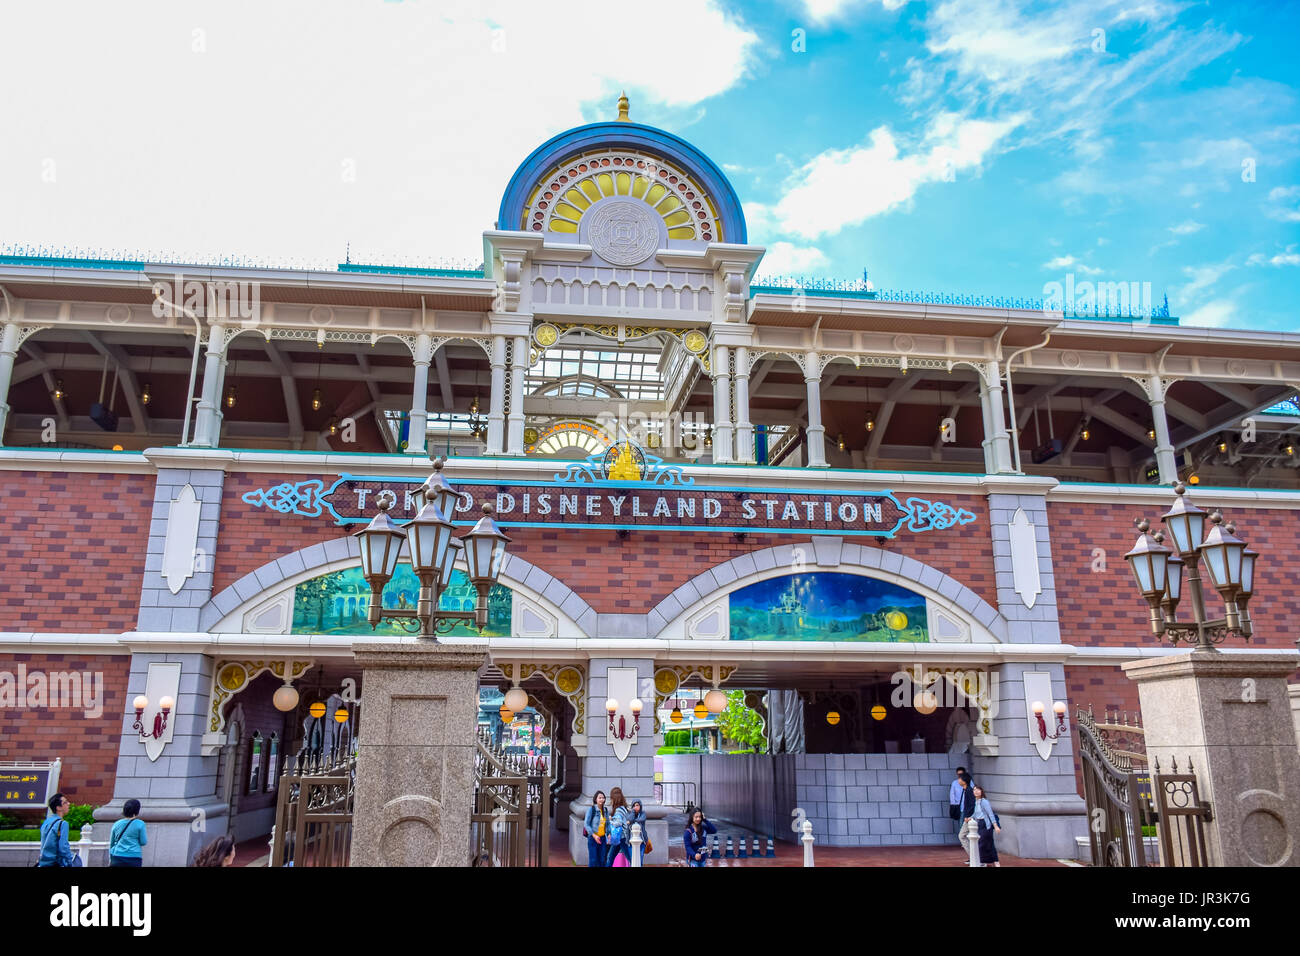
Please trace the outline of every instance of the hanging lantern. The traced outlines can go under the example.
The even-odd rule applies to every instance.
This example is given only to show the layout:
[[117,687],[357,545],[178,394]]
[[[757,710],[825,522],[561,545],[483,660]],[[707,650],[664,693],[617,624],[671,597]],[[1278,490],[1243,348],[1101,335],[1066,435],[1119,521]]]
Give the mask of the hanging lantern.
[[703,699],[703,703],[709,712],[714,713],[719,713],[724,712],[728,704],[727,694],[718,688],[714,688],[707,693]]
[[887,714],[886,708],[882,704],[877,704],[872,707],[870,712],[871,716],[874,720],[881,721],[885,719]]
[[836,439],[837,447],[840,452],[844,452],[846,448],[845,440],[842,433],[838,434]]
[[1227,443],[1222,438],[1218,443],[1217,448],[1220,453],[1226,453],[1228,449]]
[[936,709],[938,704],[936,696],[929,689],[918,693],[914,696],[913,705],[918,712],[924,715],[932,714]]
[[141,397],[142,404],[147,406],[151,400],[151,384],[147,382],[144,385]]
[[672,723],[677,724],[681,723],[683,719],[683,715],[679,707],[674,706],[669,718]]
[[837,710],[831,708],[826,715],[826,721],[829,725],[834,726],[840,722],[841,716]]
[[232,384],[228,389],[225,399],[226,408],[234,408],[237,402],[236,387]]
[[866,419],[865,425],[867,433],[873,432],[875,425],[874,417],[868,412]]
[[1087,422],[1085,422],[1082,428],[1080,436],[1083,441],[1088,441],[1091,437]]
[[55,386],[51,393],[52,396],[55,401],[61,401],[66,397],[66,393],[64,390],[62,378],[56,380]]
[[517,713],[522,711],[528,706],[528,695],[522,688],[515,686],[510,689],[505,695],[504,702],[504,706]]
[[1152,428],[1148,430],[1148,438],[1154,441],[1156,436],[1155,430]]
[[331,418],[328,426],[329,434],[332,436],[337,434],[338,428],[338,422],[337,418]]
[[709,710],[701,699],[694,707],[693,712],[695,717],[702,720],[707,718],[709,714]]
[[707,429],[704,441],[704,448],[711,448],[713,444],[712,431],[711,426]]
[[311,404],[314,411],[319,411],[322,406],[321,390],[317,388],[313,391],[312,402]]
[[349,714],[345,706],[340,705],[335,711],[333,715],[335,721],[340,724],[346,723],[349,719]]
[[503,704],[499,709],[498,713],[502,721],[508,723],[514,719],[514,712]]
[[309,714],[314,718],[322,718],[325,714],[327,709],[326,704],[322,701],[317,701],[310,705],[309,710]]
[[278,711],[287,712],[294,710],[298,705],[300,696],[297,690],[287,683],[277,689],[273,697],[273,704]]

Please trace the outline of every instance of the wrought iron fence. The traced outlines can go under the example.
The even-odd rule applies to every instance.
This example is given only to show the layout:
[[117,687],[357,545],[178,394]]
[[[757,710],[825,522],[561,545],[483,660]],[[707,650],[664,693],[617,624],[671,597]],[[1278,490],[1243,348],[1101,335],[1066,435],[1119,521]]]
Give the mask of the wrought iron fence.
[[356,777],[356,756],[351,753],[336,753],[326,760],[303,752],[286,770],[279,783],[276,817],[270,863],[272,867],[292,866],[331,867],[349,865]]
[[1189,757],[1187,773],[1179,773],[1176,758],[1172,762],[1172,773],[1162,773],[1157,759],[1154,765],[1154,789],[1159,819],[1161,860],[1164,866],[1190,867],[1209,867],[1204,825],[1212,819],[1211,807],[1200,796],[1195,770]]
[[544,867],[548,864],[551,791],[550,763],[544,759],[521,754],[506,754],[496,747],[489,732],[481,731],[476,745],[474,802],[471,820],[469,863],[474,866],[503,867],[527,866]]
[[1151,799],[1150,775],[1145,770],[1145,755],[1134,750],[1117,750],[1110,745],[1107,735],[1119,727],[1133,737],[1141,736],[1141,728],[1134,724],[1113,724],[1108,721],[1097,724],[1090,708],[1077,714],[1076,727],[1078,734],[1092,863],[1097,866],[1122,867],[1156,865],[1154,860],[1148,861],[1144,837],[1155,834],[1155,811]]

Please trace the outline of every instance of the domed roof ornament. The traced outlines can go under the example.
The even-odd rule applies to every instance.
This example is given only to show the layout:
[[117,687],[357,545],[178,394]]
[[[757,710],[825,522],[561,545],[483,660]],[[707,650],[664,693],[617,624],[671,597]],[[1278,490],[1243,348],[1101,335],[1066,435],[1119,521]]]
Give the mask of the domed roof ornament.
[[629,101],[624,90],[623,90],[618,101],[618,115],[615,121],[624,122],[630,122],[629,111]]

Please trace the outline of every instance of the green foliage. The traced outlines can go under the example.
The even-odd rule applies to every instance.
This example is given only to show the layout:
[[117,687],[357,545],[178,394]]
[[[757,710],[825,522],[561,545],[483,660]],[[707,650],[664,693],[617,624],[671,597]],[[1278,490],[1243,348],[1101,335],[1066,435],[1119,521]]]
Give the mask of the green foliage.
[[669,747],[691,747],[691,732],[688,730],[668,730],[664,732],[664,746]]
[[[0,842],[39,842],[40,838],[39,828],[23,828],[19,829],[0,829]],[[80,829],[72,829],[69,836],[69,840],[74,843],[80,840]]]
[[707,750],[699,747],[673,747],[665,746],[660,748],[655,752],[659,755],[688,754],[694,754],[707,753]]
[[16,829],[22,827],[22,821],[18,818],[0,810],[0,830]]
[[89,805],[72,805],[64,818],[69,827],[75,831],[86,825],[94,823],[93,814],[94,808]]
[[756,752],[766,752],[766,742],[763,732],[762,719],[756,711],[744,705],[744,693],[741,689],[727,692],[728,704],[725,710],[717,717],[717,726],[727,738],[741,744],[748,745]]

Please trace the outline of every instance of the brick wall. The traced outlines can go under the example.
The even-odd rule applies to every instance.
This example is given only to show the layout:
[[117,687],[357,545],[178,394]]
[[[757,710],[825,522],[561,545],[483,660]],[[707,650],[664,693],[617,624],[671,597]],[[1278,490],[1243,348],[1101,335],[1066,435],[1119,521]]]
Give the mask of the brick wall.
[[[1147,606],[1136,590],[1134,578],[1124,557],[1138,537],[1132,519],[1143,514],[1158,528],[1158,518],[1167,508],[1141,504],[1049,503],[1048,510],[1062,642],[1083,645],[1112,645],[1153,646],[1156,640],[1149,630]],[[1257,563],[1256,594],[1250,605],[1255,632],[1250,647],[1294,647],[1296,618],[1300,615],[1300,587],[1296,586],[1295,567],[1300,561],[1300,510],[1228,508],[1224,512],[1236,522],[1238,534],[1262,555]],[[1222,614],[1222,602],[1207,583],[1207,611],[1214,615]],[[1105,571],[1092,571],[1096,548],[1105,549]],[[1179,620],[1192,619],[1185,599]],[[1213,502],[1197,498],[1197,504],[1209,511]]]
[[[1127,677],[1119,666],[1068,666],[1064,668],[1069,709],[1068,716],[1072,725],[1077,711],[1091,709],[1096,719],[1101,722],[1107,714],[1122,714],[1122,721],[1141,723],[1138,685]],[[1073,755],[1078,793],[1083,794],[1081,764],[1076,734]]]
[[[512,540],[509,551],[563,581],[600,613],[643,613],[700,572],[746,553],[784,544],[807,543],[809,535],[750,534],[741,542],[731,534],[712,534],[636,531],[621,540],[615,531],[558,528],[554,530],[531,528],[506,529]],[[328,519],[285,515],[244,503],[241,496],[250,491],[310,477],[261,474],[232,474],[227,477],[215,565],[214,594],[268,562],[311,545],[357,530],[357,526],[338,527]],[[903,530],[891,541],[863,537],[848,539],[867,547],[881,546],[941,569],[996,606],[996,593],[986,501],[982,496],[944,496],[943,501],[976,514],[977,522],[959,529],[918,533]]]
[[88,675],[102,674],[102,693],[98,702],[101,712],[98,717],[87,716],[82,707],[0,707],[0,760],[63,760],[59,788],[75,804],[105,805],[112,798],[123,717],[127,710],[128,657],[103,655],[17,654],[0,657],[0,670],[16,676],[19,664],[25,665],[27,673],[78,672],[85,684]]
[[0,477],[0,553],[5,571],[0,577],[0,630],[117,633],[135,629],[152,509],[154,478],[148,475],[2,471]]

